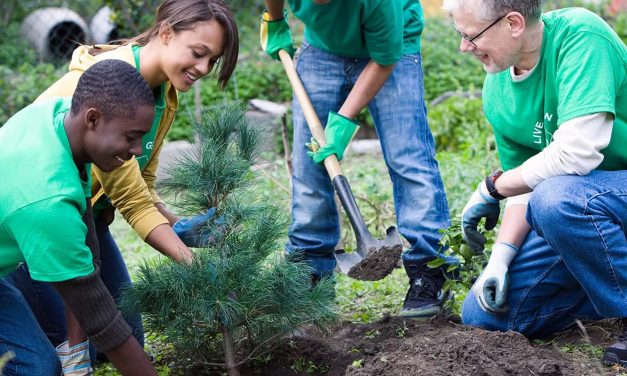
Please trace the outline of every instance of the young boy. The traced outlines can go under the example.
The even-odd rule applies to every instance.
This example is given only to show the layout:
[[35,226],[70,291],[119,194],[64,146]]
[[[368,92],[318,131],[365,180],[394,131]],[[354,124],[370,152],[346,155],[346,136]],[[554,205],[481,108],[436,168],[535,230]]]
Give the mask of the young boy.
[[[90,195],[90,163],[94,164],[104,171],[110,172],[141,151],[141,139],[150,129],[154,116],[154,98],[151,90],[134,66],[118,60],[106,60],[93,65],[80,79],[73,98],[58,98],[30,105],[13,116],[0,130],[0,312],[0,353],[12,352],[15,356],[4,368],[5,375],[59,375],[61,366],[57,353],[40,328],[22,295],[3,278],[25,262],[34,280],[51,282],[62,297],[66,305],[96,347],[105,353],[123,375],[156,375],[154,369],[117,309],[111,296],[99,277],[99,256],[94,234]],[[89,365],[86,346],[80,346],[82,354],[72,347],[63,362],[66,373]],[[82,363],[72,359],[85,359]]]

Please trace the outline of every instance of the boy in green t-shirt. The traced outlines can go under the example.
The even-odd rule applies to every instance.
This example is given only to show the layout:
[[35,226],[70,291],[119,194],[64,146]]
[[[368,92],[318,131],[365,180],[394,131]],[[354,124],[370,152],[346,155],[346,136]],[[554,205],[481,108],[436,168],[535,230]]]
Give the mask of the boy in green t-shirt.
[[13,116],[0,130],[0,174],[3,178],[0,187],[0,341],[4,350],[13,352],[15,356],[3,369],[6,375],[58,375],[62,364],[64,374],[85,374],[90,366],[86,343],[77,344],[70,338],[69,348],[59,349],[61,364],[54,348],[43,333],[20,292],[3,277],[25,262],[33,279],[52,283],[77,321],[95,346],[105,353],[123,375],[152,375],[156,372],[116,307],[114,301],[99,277],[98,245],[95,240],[90,195],[89,169],[92,163],[104,171],[110,172],[141,151],[141,138],[150,128],[154,114],[154,100],[152,92],[137,70],[127,63],[117,60],[105,60],[90,67],[79,80],[73,98],[58,98],[30,105]]
[[[293,102],[294,128],[292,218],[286,250],[289,254],[297,252],[315,268],[313,280],[332,274],[336,264],[333,252],[339,241],[340,231],[332,184],[322,164],[327,155],[336,154],[340,160],[358,125],[353,119],[367,105],[373,119],[393,187],[393,195],[399,231],[410,244],[410,249],[401,256],[409,278],[409,286],[400,315],[416,318],[428,318],[438,313],[447,294],[442,293],[446,267],[431,269],[426,264],[437,257],[439,249],[440,230],[450,226],[447,202],[435,154],[434,142],[427,121],[420,50],[420,37],[424,26],[422,9],[419,0],[288,0],[291,10],[305,25],[305,38],[296,61],[296,69],[320,120],[325,126],[326,145],[308,157],[305,145],[312,137],[298,101]],[[268,11],[263,14],[261,25],[262,48],[276,60],[278,50],[295,51],[281,0],[266,0]]]
[[[488,73],[483,87],[484,113],[493,127],[503,172],[498,171],[481,182],[462,212],[463,235],[469,246],[480,253],[487,239],[478,232],[479,220],[486,218],[485,227],[488,231],[495,227],[500,213],[499,200],[508,198],[502,222],[489,262],[466,299],[462,311],[462,318],[465,323],[495,330],[515,330],[531,337],[543,336],[571,325],[578,319],[623,318],[625,335],[627,331],[627,228],[627,80],[627,49],[615,32],[598,16],[582,8],[568,8],[541,14],[541,0],[504,1],[500,0],[444,0],[444,6],[452,15],[461,40],[460,51],[474,54],[483,64]],[[603,358],[606,363],[627,364],[627,335],[606,350]]]

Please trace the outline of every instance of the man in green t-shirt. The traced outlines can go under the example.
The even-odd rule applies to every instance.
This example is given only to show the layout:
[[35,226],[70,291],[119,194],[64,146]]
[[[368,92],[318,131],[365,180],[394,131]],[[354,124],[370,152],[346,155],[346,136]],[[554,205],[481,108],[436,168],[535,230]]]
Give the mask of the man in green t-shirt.
[[[292,218],[286,250],[289,254],[297,252],[315,269],[313,280],[332,274],[336,264],[334,252],[341,235],[332,184],[322,164],[327,155],[336,154],[340,160],[358,125],[354,118],[367,105],[373,119],[393,186],[393,194],[399,231],[410,244],[410,249],[403,254],[403,263],[411,281],[400,315],[418,318],[430,317],[440,312],[445,295],[442,291],[445,267],[430,269],[425,265],[438,256],[440,229],[450,226],[447,202],[435,154],[434,141],[427,123],[420,50],[420,37],[423,27],[423,14],[419,0],[314,0],[288,0],[291,10],[305,25],[305,39],[296,60],[296,69],[320,120],[325,126],[326,145],[308,156],[305,146],[312,137],[298,101],[293,101],[294,135],[292,190]],[[282,0],[266,0],[268,11],[263,14],[261,25],[261,47],[276,60],[279,49],[295,52]]]
[[71,338],[57,353],[42,331],[20,292],[4,278],[22,263],[27,264],[33,280],[51,282],[64,300],[69,311],[96,347],[105,353],[123,375],[156,375],[155,370],[116,307],[114,301],[99,277],[99,258],[90,199],[91,185],[89,179],[91,162],[107,173],[120,166],[127,160],[141,153],[141,138],[150,128],[154,114],[154,100],[152,92],[135,67],[118,60],[105,60],[93,65],[80,78],[73,98],[58,98],[30,105],[13,116],[0,130],[0,175],[2,179],[0,186],[0,340],[1,348],[15,355],[4,368],[5,375],[59,375],[62,365],[64,374],[86,374],[90,366],[87,345]]
[[[462,212],[463,235],[469,246],[480,253],[487,239],[478,231],[479,220],[486,217],[485,230],[495,228],[500,213],[499,200],[508,198],[500,228],[487,265],[466,299],[462,311],[462,318],[465,323],[495,330],[515,330],[531,337],[543,336],[571,325],[578,319],[627,318],[627,149],[624,144],[627,140],[627,49],[615,32],[598,16],[582,8],[568,8],[541,14],[541,0],[504,1],[500,0],[444,0],[444,7],[451,13],[461,40],[460,51],[474,54],[481,62],[488,73],[483,87],[484,113],[493,127],[503,172],[498,171],[481,182]],[[627,364],[627,336],[606,350],[603,358],[606,363]],[[623,319],[625,334],[627,334],[627,320]]]

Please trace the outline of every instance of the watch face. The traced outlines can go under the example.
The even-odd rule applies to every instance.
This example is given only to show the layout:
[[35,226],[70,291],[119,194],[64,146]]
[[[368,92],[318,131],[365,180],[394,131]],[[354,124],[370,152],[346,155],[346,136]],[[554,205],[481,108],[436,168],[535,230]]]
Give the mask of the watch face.
[[491,176],[493,181],[497,181],[495,180],[498,179],[503,173],[503,171],[502,170],[498,170],[494,172],[493,172]]

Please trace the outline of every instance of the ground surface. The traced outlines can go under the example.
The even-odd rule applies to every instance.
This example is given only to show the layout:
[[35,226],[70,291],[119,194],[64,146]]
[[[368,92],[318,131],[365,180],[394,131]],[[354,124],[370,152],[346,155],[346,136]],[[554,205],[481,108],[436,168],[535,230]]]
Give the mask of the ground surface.
[[[421,322],[394,317],[387,317],[373,324],[357,324],[346,322],[328,336],[318,337],[298,334],[284,340],[279,348],[266,358],[267,364],[256,362],[241,370],[242,374],[275,375],[321,374],[355,376],[377,375],[463,376],[534,375],[550,376],[567,375],[621,375],[621,370],[602,366],[599,360],[583,353],[572,354],[565,352],[570,344],[587,342],[577,329],[559,335],[550,342],[545,342],[541,345],[531,343],[523,336],[514,332],[502,333],[485,331],[460,325],[446,318],[439,318],[430,322]],[[609,329],[595,329],[591,340],[604,345],[611,342]]]

